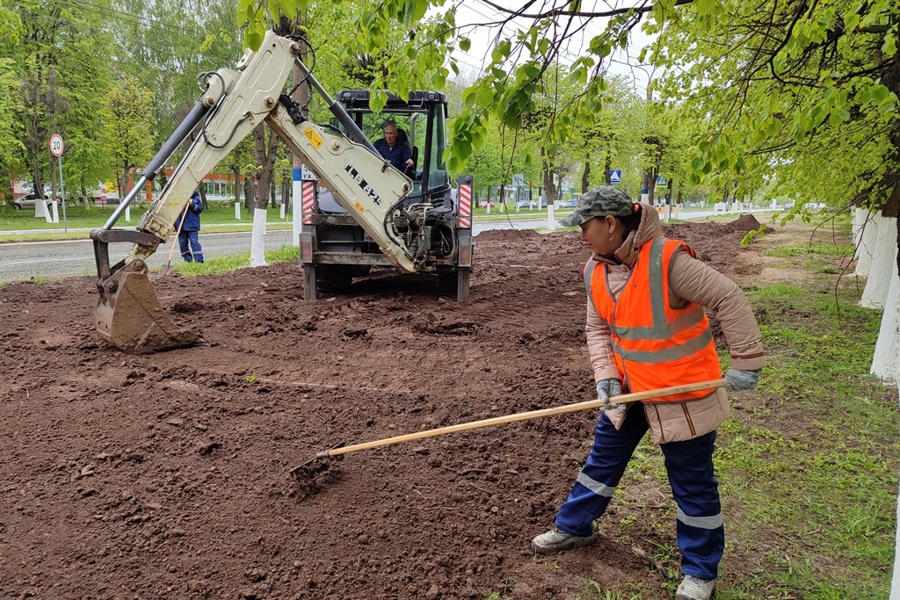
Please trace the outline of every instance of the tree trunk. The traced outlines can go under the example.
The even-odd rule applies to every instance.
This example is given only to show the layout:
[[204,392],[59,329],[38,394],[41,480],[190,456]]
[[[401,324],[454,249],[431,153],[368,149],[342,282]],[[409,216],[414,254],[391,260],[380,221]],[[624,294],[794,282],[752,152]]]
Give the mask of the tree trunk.
[[[894,255],[888,270],[890,278],[886,294],[885,307],[878,338],[876,344],[870,373],[875,376],[887,382],[900,383],[900,276],[894,268],[898,255],[898,250],[894,247]],[[891,240],[889,245],[895,245],[895,240]],[[897,219],[892,219],[896,228]]]
[[279,140],[271,131],[266,143],[266,123],[262,123],[253,130],[253,135],[257,169],[259,174],[256,189],[256,197],[253,222],[251,234],[250,267],[264,266],[267,264],[265,258],[265,234],[267,222],[267,206],[272,188],[272,181],[274,170],[274,163],[277,155]]
[[542,163],[542,186],[547,197],[548,204],[556,201],[557,197],[557,189],[554,180],[554,173],[549,164],[545,159],[545,150],[541,147]]
[[557,197],[557,191],[553,180],[554,172],[550,170],[548,164],[544,162],[542,171],[543,187],[545,193],[547,197],[547,202],[550,203],[555,202]]
[[241,177],[239,169],[233,167],[232,171],[234,176],[234,203],[240,203],[241,187]]
[[658,171],[657,167],[651,167],[646,170],[644,175],[645,183],[645,188],[647,191],[647,196],[646,203],[652,205],[654,204],[655,188],[655,182]]
[[[292,80],[294,88],[292,98],[301,108],[301,113],[304,117],[308,117],[308,108],[310,92],[308,79],[295,63],[292,69]],[[301,181],[295,181],[296,174],[301,174],[304,166],[299,156],[292,155],[292,203],[292,212],[302,213],[301,186]],[[305,23],[304,12],[298,12],[297,19],[294,23],[288,23],[284,18],[279,25],[283,28],[291,27],[294,33],[300,32]],[[308,37],[302,36],[298,41],[300,52],[299,57],[304,64],[308,64],[309,48],[306,41]],[[294,246],[299,246],[302,226],[299,219],[292,219],[292,238]]]
[[[591,170],[591,163],[589,159],[584,162],[584,166],[581,181],[581,193],[584,194],[589,188],[589,178]],[[610,183],[607,181],[607,185]]]
[[879,214],[873,219],[876,223],[872,262],[867,282],[860,303],[864,307],[881,309],[885,308],[891,281],[891,276],[895,274],[896,260],[895,262],[897,231],[897,219],[889,217],[884,217]]
[[244,206],[249,209],[253,206],[254,192],[254,186],[253,181],[250,177],[246,177],[243,182]]
[[611,153],[607,150],[605,160],[605,180],[607,185],[612,185],[611,174]]

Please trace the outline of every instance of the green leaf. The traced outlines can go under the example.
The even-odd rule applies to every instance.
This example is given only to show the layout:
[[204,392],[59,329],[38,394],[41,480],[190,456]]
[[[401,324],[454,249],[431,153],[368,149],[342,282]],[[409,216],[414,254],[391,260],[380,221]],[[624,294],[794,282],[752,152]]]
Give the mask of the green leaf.
[[259,49],[261,45],[264,38],[264,35],[253,29],[247,29],[245,36],[245,40],[248,48],[255,51]]
[[886,34],[881,49],[886,58],[893,57],[897,52],[897,45],[896,28]]
[[388,99],[387,95],[383,89],[372,89],[370,86],[370,96],[369,105],[372,111],[376,113],[380,113],[386,104]]
[[885,86],[880,84],[876,84],[871,87],[872,98],[875,102],[879,104],[883,102],[890,94],[890,90]]
[[878,112],[883,116],[897,109],[895,102],[891,99],[887,99],[886,101],[878,105]]
[[463,37],[459,39],[459,47],[463,52],[467,52],[470,49],[471,45],[471,41],[467,38]]
[[508,40],[504,40],[494,48],[491,55],[493,63],[500,63],[509,56],[511,49],[511,42]]

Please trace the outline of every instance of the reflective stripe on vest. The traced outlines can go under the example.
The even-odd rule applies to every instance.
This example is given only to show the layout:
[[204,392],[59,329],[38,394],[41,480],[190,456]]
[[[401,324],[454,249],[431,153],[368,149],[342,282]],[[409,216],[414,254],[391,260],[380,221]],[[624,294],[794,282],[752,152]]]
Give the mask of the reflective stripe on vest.
[[[616,362],[623,381],[630,391],[636,392],[720,378],[721,371],[707,317],[699,304],[691,303],[680,309],[672,309],[669,302],[668,272],[674,252],[682,247],[694,257],[694,252],[681,241],[658,237],[642,246],[625,286],[616,300],[609,287],[607,266],[601,263],[589,261],[584,274],[589,297],[599,316],[609,323]],[[652,402],[674,402],[706,397],[715,391],[711,389],[662,397]]]

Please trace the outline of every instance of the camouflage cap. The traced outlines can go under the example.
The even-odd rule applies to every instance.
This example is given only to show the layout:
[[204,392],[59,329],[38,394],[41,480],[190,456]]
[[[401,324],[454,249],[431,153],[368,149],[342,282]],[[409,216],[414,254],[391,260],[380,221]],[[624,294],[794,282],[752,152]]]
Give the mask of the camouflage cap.
[[583,194],[572,214],[559,220],[560,224],[567,227],[578,226],[588,221],[592,218],[610,215],[620,217],[631,215],[634,211],[634,202],[623,190],[610,186],[598,186]]

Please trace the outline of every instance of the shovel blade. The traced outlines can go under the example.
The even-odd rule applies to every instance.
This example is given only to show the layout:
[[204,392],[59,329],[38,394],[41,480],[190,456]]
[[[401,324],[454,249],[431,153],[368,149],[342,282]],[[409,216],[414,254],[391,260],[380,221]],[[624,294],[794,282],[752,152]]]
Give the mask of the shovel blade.
[[95,321],[99,334],[116,347],[126,352],[137,354],[146,354],[195,345],[200,341],[199,336],[193,332],[178,327],[161,307],[153,287],[150,282],[145,263],[139,259],[125,265],[103,283],[99,302],[95,312]]

